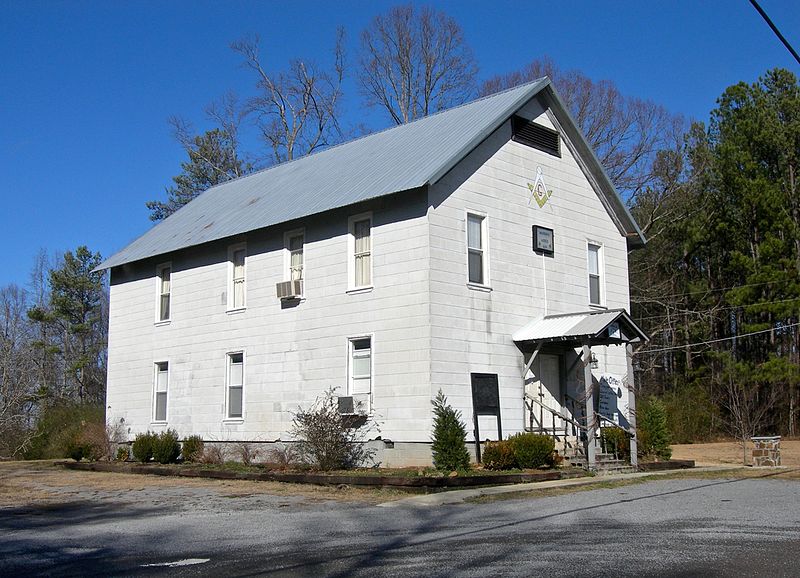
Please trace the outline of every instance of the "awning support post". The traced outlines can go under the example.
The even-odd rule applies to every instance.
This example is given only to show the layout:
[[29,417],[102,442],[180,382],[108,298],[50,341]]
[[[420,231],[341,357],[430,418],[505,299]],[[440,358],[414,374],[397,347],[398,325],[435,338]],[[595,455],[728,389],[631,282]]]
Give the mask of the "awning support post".
[[628,400],[629,414],[628,418],[630,430],[634,432],[630,440],[630,463],[632,467],[638,468],[638,439],[636,411],[636,403],[635,384],[633,366],[633,350],[632,346],[629,342],[626,346],[627,375],[628,393]]
[[586,417],[587,451],[587,463],[588,469],[592,471],[596,469],[596,430],[594,408],[594,392],[592,371],[591,364],[591,347],[588,341],[583,343],[584,382],[585,388]]

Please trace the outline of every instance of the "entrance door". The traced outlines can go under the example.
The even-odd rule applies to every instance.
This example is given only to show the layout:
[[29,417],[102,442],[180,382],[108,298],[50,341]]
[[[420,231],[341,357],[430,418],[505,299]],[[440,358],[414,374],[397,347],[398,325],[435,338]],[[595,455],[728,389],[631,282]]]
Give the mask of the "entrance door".
[[[535,381],[529,385],[528,394],[538,400],[547,407],[557,411],[561,411],[562,388],[560,371],[561,363],[561,358],[557,355],[539,354],[534,363],[534,369]],[[539,428],[546,433],[552,433],[554,427],[563,428],[562,420],[556,418],[544,408],[534,404],[534,427]]]

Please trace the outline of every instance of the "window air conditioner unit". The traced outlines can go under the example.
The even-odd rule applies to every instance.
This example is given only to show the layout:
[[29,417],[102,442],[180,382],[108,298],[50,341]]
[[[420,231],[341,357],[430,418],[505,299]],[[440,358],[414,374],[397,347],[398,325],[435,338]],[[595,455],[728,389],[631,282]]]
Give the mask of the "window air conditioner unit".
[[282,300],[298,299],[302,294],[302,280],[294,280],[290,281],[278,282],[276,286],[277,292],[277,297]]
[[338,409],[340,414],[345,415],[365,415],[369,413],[369,394],[357,394],[352,396],[342,396],[338,397]]

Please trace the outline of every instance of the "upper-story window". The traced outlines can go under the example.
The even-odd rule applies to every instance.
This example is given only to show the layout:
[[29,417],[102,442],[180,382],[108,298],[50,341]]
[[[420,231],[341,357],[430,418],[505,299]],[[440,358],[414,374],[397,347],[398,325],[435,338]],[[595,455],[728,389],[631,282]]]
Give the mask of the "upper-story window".
[[157,267],[157,321],[169,321],[171,313],[171,264],[162,264]]
[[154,401],[153,416],[154,421],[163,422],[167,421],[167,401],[169,378],[169,366],[168,362],[157,362],[155,366]]
[[472,213],[467,213],[467,248],[468,270],[468,279],[469,283],[484,285],[488,285],[488,259],[486,225],[486,216]]
[[600,245],[589,243],[587,256],[588,260],[588,277],[589,303],[593,305],[602,305],[601,284],[602,250]]
[[246,269],[245,265],[246,257],[246,247],[243,243],[229,248],[229,272],[228,295],[228,310],[236,310],[245,308],[246,284]]
[[304,231],[294,231],[296,232],[287,233],[285,241],[286,248],[288,255],[288,280],[293,281],[304,280]]
[[349,225],[350,233],[349,237],[350,257],[350,279],[349,286],[353,289],[372,287],[372,253],[371,226],[372,222],[371,215],[362,215],[350,218]]

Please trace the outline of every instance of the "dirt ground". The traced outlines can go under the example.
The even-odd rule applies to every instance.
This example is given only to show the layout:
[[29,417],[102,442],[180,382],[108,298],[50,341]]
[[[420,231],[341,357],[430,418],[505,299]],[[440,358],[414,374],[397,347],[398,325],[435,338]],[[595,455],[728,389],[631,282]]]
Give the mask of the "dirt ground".
[[88,500],[134,500],[156,496],[164,500],[172,493],[185,499],[201,501],[209,497],[218,498],[234,498],[264,495],[279,496],[305,501],[343,500],[370,503],[378,503],[405,496],[403,492],[385,489],[341,488],[259,481],[199,479],[67,470],[60,467],[53,461],[33,461],[29,462],[0,462],[0,508]]
[[[678,444],[672,446],[673,454],[673,459],[685,459],[694,460],[697,466],[728,464],[742,465],[743,460],[742,447],[736,442],[725,442],[694,444]],[[796,467],[800,466],[800,440],[791,440],[781,439],[781,462],[783,466]],[[752,444],[748,444],[747,451],[748,466],[752,460],[751,454],[752,450]]]

